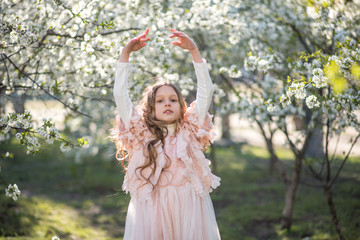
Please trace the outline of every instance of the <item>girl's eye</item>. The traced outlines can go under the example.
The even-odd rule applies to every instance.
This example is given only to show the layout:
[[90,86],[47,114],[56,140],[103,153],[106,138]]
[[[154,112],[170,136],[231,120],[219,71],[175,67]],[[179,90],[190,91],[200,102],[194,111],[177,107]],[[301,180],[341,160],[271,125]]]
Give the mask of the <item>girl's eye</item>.
[[163,102],[163,100],[157,100],[158,104],[159,103]]
[[173,102],[177,102],[177,100],[175,99],[170,100]]

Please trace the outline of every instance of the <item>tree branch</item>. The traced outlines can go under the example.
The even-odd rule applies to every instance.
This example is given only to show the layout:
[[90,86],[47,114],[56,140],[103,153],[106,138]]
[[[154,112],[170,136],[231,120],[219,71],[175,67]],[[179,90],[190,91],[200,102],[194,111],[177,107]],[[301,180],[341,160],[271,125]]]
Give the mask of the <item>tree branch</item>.
[[354,145],[355,145],[360,136],[360,133],[359,133],[352,144],[346,156],[341,164],[341,165],[338,170],[335,176],[329,185],[329,187],[330,189],[338,177],[348,158]]
[[6,58],[7,58],[10,63],[19,71],[26,77],[32,81],[34,83],[42,90],[52,98],[58,101],[64,105],[67,108],[71,109],[71,110],[80,114],[87,117],[92,118],[90,115],[83,113],[71,107],[65,103],[59,98],[53,95],[47,90],[45,89],[34,80],[25,72],[18,67],[11,59],[6,56],[6,54],[1,54]]
[[296,157],[298,155],[300,151],[297,149],[295,145],[290,138],[287,128],[287,126],[285,122],[284,129],[281,131],[283,131],[287,139],[292,150]]

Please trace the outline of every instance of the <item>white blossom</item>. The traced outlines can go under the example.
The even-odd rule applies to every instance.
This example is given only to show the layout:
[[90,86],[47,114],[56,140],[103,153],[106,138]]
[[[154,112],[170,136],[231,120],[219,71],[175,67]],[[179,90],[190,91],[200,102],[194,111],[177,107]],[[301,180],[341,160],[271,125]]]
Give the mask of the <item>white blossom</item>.
[[279,99],[279,100],[283,107],[284,107],[291,104],[291,101],[289,97],[283,94],[282,94]]
[[60,150],[63,152],[67,152],[71,150],[72,148],[69,144],[65,143],[62,143],[60,147]]
[[250,56],[246,58],[245,61],[244,66],[246,71],[254,71],[256,69],[257,59],[255,56]]
[[305,99],[306,95],[305,84],[304,82],[297,83],[293,82],[290,87],[290,88],[287,92],[287,96],[290,97],[294,95],[295,95],[295,98],[301,99]]
[[316,88],[322,88],[327,86],[328,79],[325,76],[321,75],[315,75],[312,79],[313,83],[314,83]]
[[[271,98],[269,99],[264,103],[267,105],[267,110],[270,112],[278,111],[279,109],[279,107],[273,103],[273,101]],[[264,120],[266,119],[265,115],[264,118],[263,116]]]
[[270,68],[269,63],[270,65],[270,62],[264,59],[260,59],[262,60],[259,60],[257,64],[258,64],[258,69],[264,72],[267,72]]
[[6,196],[12,198],[13,198],[14,201],[17,201],[21,194],[21,192],[18,188],[17,184],[11,185],[13,184],[9,184],[7,189],[5,189]]
[[18,140],[21,141],[21,140],[23,137],[24,136],[20,133],[16,133],[16,135],[15,135]]
[[238,78],[242,76],[242,74],[239,68],[235,65],[231,65],[229,72],[229,76],[232,78]]
[[320,104],[319,101],[318,101],[316,96],[312,95],[311,95],[307,97],[306,100],[306,104],[311,110],[314,107],[319,107]]
[[317,68],[313,69],[313,73],[312,71],[313,75],[323,75],[323,70],[320,68]]

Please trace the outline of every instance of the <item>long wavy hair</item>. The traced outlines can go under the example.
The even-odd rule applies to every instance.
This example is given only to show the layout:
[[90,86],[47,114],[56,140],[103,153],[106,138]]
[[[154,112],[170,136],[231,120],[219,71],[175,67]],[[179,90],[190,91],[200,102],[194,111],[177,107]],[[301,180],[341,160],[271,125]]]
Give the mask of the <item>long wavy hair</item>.
[[[146,158],[145,164],[137,168],[136,170],[140,169],[140,173],[143,178],[149,183],[153,185],[150,179],[155,173],[157,165],[157,161],[158,154],[156,150],[156,146],[159,142],[163,148],[165,143],[165,138],[168,134],[167,123],[156,119],[155,114],[155,100],[157,91],[163,86],[168,86],[172,87],[175,91],[177,95],[180,106],[180,117],[174,122],[175,126],[176,133],[179,125],[183,121],[184,115],[186,111],[187,106],[185,101],[180,91],[174,84],[166,82],[161,82],[147,88],[143,93],[142,98],[139,104],[138,109],[142,111],[142,118],[146,124],[149,130],[154,137],[144,148],[144,154]],[[129,158],[129,154],[124,149],[122,144],[117,140],[115,140],[117,151],[116,155],[118,160],[124,160]],[[143,172],[149,166],[152,170],[150,175],[148,178],[144,177]],[[169,167],[169,158],[165,153],[167,164],[165,168]],[[126,171],[126,168],[123,163],[123,161],[121,161],[124,168]]]

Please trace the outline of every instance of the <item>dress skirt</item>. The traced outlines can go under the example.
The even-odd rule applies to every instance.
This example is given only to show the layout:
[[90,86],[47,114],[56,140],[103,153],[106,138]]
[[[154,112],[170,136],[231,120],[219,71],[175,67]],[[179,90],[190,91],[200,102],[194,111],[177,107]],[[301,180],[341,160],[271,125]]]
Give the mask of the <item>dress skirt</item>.
[[165,187],[157,187],[153,190],[151,200],[146,201],[137,199],[136,197],[132,197],[129,204],[126,221],[124,240],[219,240],[220,236],[215,216],[213,205],[209,193],[204,196],[200,196],[192,189],[191,184],[188,182],[180,186],[168,185]]

